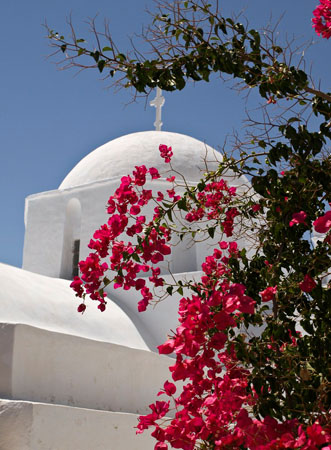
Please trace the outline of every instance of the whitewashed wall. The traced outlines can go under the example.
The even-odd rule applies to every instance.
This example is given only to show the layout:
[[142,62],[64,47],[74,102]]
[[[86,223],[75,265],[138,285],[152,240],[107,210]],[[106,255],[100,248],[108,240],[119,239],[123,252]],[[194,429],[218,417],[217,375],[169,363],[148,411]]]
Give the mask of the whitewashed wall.
[[125,412],[140,414],[150,412],[148,405],[156,400],[157,394],[170,374],[168,369],[174,360],[148,351],[134,349],[118,345],[48,331],[25,325],[4,324],[0,328],[0,399],[24,400],[108,411]]
[[0,400],[0,450],[129,450],[153,450],[156,441],[146,432],[137,436],[134,428],[138,422],[138,416],[133,414],[100,411],[56,405],[52,405],[33,402]]

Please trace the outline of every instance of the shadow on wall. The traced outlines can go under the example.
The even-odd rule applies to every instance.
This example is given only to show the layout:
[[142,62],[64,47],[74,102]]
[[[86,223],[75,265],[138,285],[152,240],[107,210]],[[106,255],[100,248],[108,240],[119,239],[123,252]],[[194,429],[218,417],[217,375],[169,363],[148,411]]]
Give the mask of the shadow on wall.
[[63,241],[61,264],[60,278],[69,280],[78,274],[79,251],[80,247],[81,219],[81,206],[80,201],[76,198],[71,198],[66,207],[66,214],[64,226]]

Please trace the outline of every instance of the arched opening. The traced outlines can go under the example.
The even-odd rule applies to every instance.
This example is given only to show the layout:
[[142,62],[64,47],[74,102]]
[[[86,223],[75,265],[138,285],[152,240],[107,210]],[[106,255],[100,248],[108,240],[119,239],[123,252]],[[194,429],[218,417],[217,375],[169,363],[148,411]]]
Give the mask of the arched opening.
[[81,206],[79,200],[73,197],[68,203],[66,207],[66,214],[64,226],[63,241],[61,263],[60,278],[67,279],[73,279],[74,276],[78,275],[79,270],[78,268],[80,244],[81,214]]

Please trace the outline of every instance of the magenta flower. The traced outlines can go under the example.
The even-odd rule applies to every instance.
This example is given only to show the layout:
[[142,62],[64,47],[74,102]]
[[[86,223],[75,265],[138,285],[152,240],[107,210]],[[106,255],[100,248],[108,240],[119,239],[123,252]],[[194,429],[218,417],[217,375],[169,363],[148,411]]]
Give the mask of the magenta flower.
[[317,6],[313,12],[314,18],[312,19],[313,27],[318,35],[322,35],[323,38],[329,39],[331,36],[331,0],[320,0],[320,5]]
[[327,233],[331,227],[331,211],[328,211],[326,214],[320,217],[313,222],[313,224],[316,232],[317,231],[319,233]]
[[85,309],[86,309],[86,305],[82,303],[82,304],[79,305],[77,309],[78,312],[80,313],[84,313]]
[[152,168],[148,168],[150,169],[148,170],[152,178],[152,179],[156,179],[160,178],[160,175],[157,169],[153,167],[150,167]]
[[298,212],[300,213],[295,213],[292,215],[292,219],[289,224],[290,227],[294,226],[296,224],[302,224],[307,225],[307,223],[305,221],[307,214],[303,211]]
[[172,148],[167,146],[163,144],[162,143],[159,147],[159,149],[162,159],[163,157],[166,163],[170,163],[171,159],[171,158],[173,155]]
[[259,204],[253,204],[252,207],[253,212],[257,212],[261,209],[261,205]]
[[260,292],[259,293],[261,297],[263,302],[267,302],[274,299],[275,296],[277,292],[277,286],[273,286],[275,287],[268,287],[264,290]]
[[304,277],[304,281],[302,281],[299,285],[300,289],[304,292],[308,293],[312,291],[317,285],[315,281],[313,279],[309,274],[306,274]]

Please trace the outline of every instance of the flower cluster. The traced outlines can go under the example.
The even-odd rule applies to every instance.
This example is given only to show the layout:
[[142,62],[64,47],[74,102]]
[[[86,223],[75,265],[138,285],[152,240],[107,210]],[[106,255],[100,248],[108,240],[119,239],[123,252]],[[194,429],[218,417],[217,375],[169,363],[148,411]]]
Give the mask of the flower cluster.
[[[212,181],[205,184],[203,191],[197,193],[196,199],[197,207],[191,207],[189,212],[185,215],[186,221],[193,222],[199,221],[205,218],[209,221],[214,220],[218,220],[227,237],[232,236],[235,216],[240,215],[236,207],[229,206],[236,194],[236,187],[229,187],[225,181],[222,179],[218,181]],[[220,216],[224,218],[219,221]]]
[[174,399],[176,408],[175,417],[168,426],[161,427],[157,421],[168,412],[170,401],[162,403],[162,409],[159,401],[150,406],[152,413],[139,417],[138,434],[151,426],[155,429],[152,434],[159,442],[154,449],[168,449],[166,441],[174,448],[192,450],[200,440],[207,440],[211,435],[216,439],[215,446],[221,446],[224,439],[229,444],[238,440],[236,436],[230,440],[231,429],[241,408],[252,403],[252,398],[247,392],[247,371],[239,366],[234,350],[230,348],[226,350],[227,330],[236,327],[242,313],[253,314],[255,301],[245,294],[246,288],[242,284],[230,283],[230,272],[226,264],[229,258],[236,254],[237,244],[222,242],[212,255],[207,257],[202,266],[203,274],[200,282],[195,284],[196,295],[182,298],[179,305],[179,325],[174,335],[158,348],[160,354],[176,353],[176,363],[170,368],[173,380],[189,380],[177,399],[173,398],[176,388],[173,383],[166,382],[164,389],[160,394],[164,394]]
[[[158,441],[154,448],[158,450],[172,448],[191,450],[203,442],[210,444],[212,449],[221,450],[246,448],[252,450],[274,450],[294,448],[305,450],[316,450],[331,440],[330,433],[321,427],[318,421],[305,429],[297,420],[287,420],[282,423],[267,415],[263,420],[254,419],[249,413],[258,398],[258,394],[248,395],[249,371],[243,368],[239,361],[229,338],[229,330],[235,328],[241,320],[242,314],[253,314],[255,301],[245,294],[246,289],[244,285],[230,282],[231,274],[227,265],[228,258],[233,256],[236,243],[219,242],[220,249],[215,249],[212,256],[207,257],[202,266],[203,274],[201,281],[194,286],[197,295],[181,299],[179,306],[179,325],[172,337],[158,347],[160,354],[176,354],[176,362],[170,369],[174,382],[181,380],[187,382],[178,397],[174,396],[177,390],[174,383],[166,381],[163,390],[157,394],[169,396],[169,401],[158,401],[150,405],[151,413],[140,417],[136,433],[142,433],[145,429],[153,428],[152,436]],[[272,300],[277,291],[277,286],[266,289],[260,293],[264,301]],[[297,347],[297,339],[289,332],[291,345],[273,346],[273,350],[284,352],[287,347]],[[164,416],[169,413],[171,401],[175,408],[174,418],[165,421]],[[226,248],[229,255],[223,253]]]
[[[105,272],[109,269],[117,273],[114,282],[114,288],[122,288],[126,290],[133,288],[141,292],[142,298],[138,305],[139,311],[144,311],[152,297],[150,290],[146,285],[146,278],[138,278],[140,273],[152,272],[149,281],[156,286],[161,286],[164,280],[159,277],[161,269],[153,267],[171,253],[169,243],[171,236],[170,230],[163,226],[151,228],[153,221],[147,221],[145,216],[140,215],[141,209],[152,200],[152,191],[142,188],[146,183],[148,173],[153,181],[161,176],[155,168],[147,169],[144,165],[136,167],[131,176],[122,177],[120,186],[108,200],[107,211],[110,217],[107,223],[103,225],[94,234],[89,244],[89,248],[93,250],[87,258],[79,263],[81,277],[76,277],[71,285],[78,297],[84,298],[87,293],[92,300],[100,301],[98,308],[102,311],[106,308],[105,294],[102,287],[110,282],[105,276]],[[124,234],[130,237],[140,235],[150,227],[150,231],[137,245],[130,241],[125,242],[118,238]],[[82,303],[78,308],[79,312],[84,312],[86,304]],[[101,261],[108,256],[108,262]]]
[[172,148],[167,146],[163,144],[162,143],[159,147],[160,154],[163,159],[164,157],[164,159],[166,163],[170,163],[171,159],[171,158],[173,155]]
[[[170,242],[173,230],[160,222],[161,217],[166,216],[169,203],[175,206],[182,198],[176,192],[174,186],[175,176],[169,177],[167,181],[172,184],[172,188],[166,190],[166,194],[158,192],[155,200],[151,189],[144,189],[148,174],[154,180],[160,178],[158,170],[152,167],[148,169],[144,165],[136,166],[132,174],[122,177],[120,186],[108,200],[107,211],[110,217],[107,223],[102,225],[94,234],[88,246],[92,251],[87,258],[79,263],[81,276],[74,279],[71,286],[75,291],[77,296],[84,299],[87,293],[92,300],[97,300],[99,304],[98,308],[103,312],[106,307],[104,288],[110,282],[105,274],[109,269],[117,274],[114,279],[114,288],[122,288],[126,290],[133,288],[140,291],[142,298],[138,304],[138,311],[145,311],[148,305],[153,300],[153,295],[146,282],[147,278],[144,274],[151,272],[148,281],[155,287],[163,286],[164,280],[160,275],[161,271],[157,265],[165,259],[171,252]],[[231,202],[236,193],[235,187],[229,187],[224,180],[207,183],[202,191],[198,193],[195,200],[200,206],[196,212],[193,208],[186,216],[186,220],[190,222],[204,218],[217,220],[228,237],[232,235],[234,219],[239,213],[235,207],[231,206]],[[157,205],[154,210],[154,217],[148,221],[141,211],[151,201],[155,201]],[[161,156],[169,163],[173,153],[170,146],[160,145]],[[130,237],[139,237],[138,243],[122,240],[124,235]],[[86,308],[85,304],[81,303],[78,308],[79,312],[84,312]],[[103,260],[108,257],[107,261]]]
[[[272,301],[274,313],[283,294],[282,285],[272,277],[275,260],[262,258],[262,264],[255,266],[254,275],[258,289],[240,278],[235,279],[234,272],[244,264],[245,252],[241,251],[235,241],[230,242],[220,239],[201,265],[202,275],[199,281],[191,281],[184,285],[192,293],[180,299],[178,312],[179,324],[175,331],[158,349],[161,355],[175,355],[175,363],[170,368],[172,381],[167,380],[158,395],[169,397],[150,405],[150,413],[139,418],[137,434],[152,428],[152,435],[156,440],[155,450],[174,448],[192,450],[201,445],[214,450],[242,449],[257,450],[301,449],[312,450],[326,449],[331,439],[330,432],[316,420],[308,426],[295,419],[279,421],[267,414],[257,420],[252,412],[269,387],[264,385],[256,387],[251,377],[251,362],[243,359],[242,354],[248,355],[253,344],[239,332],[240,327],[255,320],[262,300],[261,311],[271,309],[264,302]],[[191,233],[190,223],[204,231],[206,223],[211,238],[217,226],[228,239],[233,235],[235,218],[242,213],[236,199],[236,190],[216,175],[181,194],[176,193],[174,176],[167,179],[171,186],[155,195],[145,186],[148,178],[155,180],[161,177],[156,169],[137,165],[132,174],[122,178],[120,186],[109,199],[107,209],[110,219],[95,232],[89,244],[91,254],[79,264],[82,277],[76,277],[71,285],[78,297],[85,299],[86,294],[99,302],[98,308],[102,311],[106,308],[104,287],[112,281],[115,289],[135,289],[143,295],[138,304],[138,311],[144,311],[154,299],[154,288],[161,287],[167,291],[165,279],[161,275],[160,263],[172,252],[170,242],[174,233]],[[301,344],[301,335],[287,327],[280,340],[272,335],[265,343],[269,370],[274,370],[281,358],[294,360],[294,354]],[[301,282],[296,278],[296,288],[313,296],[316,291],[318,278],[314,272],[309,269],[301,273]],[[304,210],[293,214],[290,222],[286,222],[287,227],[309,226],[311,219]],[[327,233],[331,227],[331,211],[313,221],[316,232]],[[183,229],[173,222],[172,213],[185,211]],[[160,144],[161,157],[170,162],[173,149]],[[153,218],[147,219],[143,209],[151,202],[155,202]],[[256,272],[267,268],[266,280],[256,280]],[[261,208],[260,203],[251,206],[255,218]],[[116,274],[111,281],[105,276],[108,270]],[[86,306],[84,300],[78,307],[78,312],[84,312]],[[179,391],[175,384],[179,380],[185,386]],[[173,419],[166,418],[173,410]],[[255,358],[253,350],[249,356]]]
[[331,0],[320,0],[320,3],[313,12],[314,17],[312,20],[313,26],[315,30],[318,35],[322,35],[323,38],[329,39],[331,36]]

